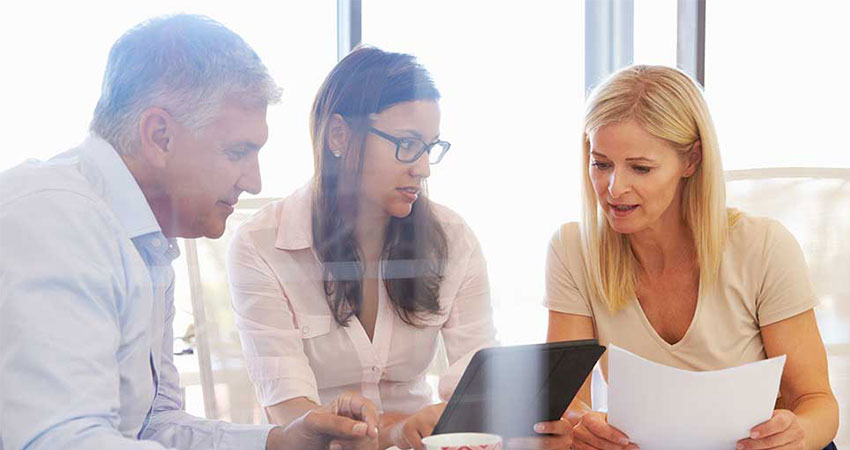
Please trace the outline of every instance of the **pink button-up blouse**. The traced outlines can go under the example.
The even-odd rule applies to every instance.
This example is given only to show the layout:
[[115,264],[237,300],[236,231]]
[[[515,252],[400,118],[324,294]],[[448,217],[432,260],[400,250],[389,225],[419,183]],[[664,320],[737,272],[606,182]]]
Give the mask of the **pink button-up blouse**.
[[249,373],[261,404],[267,407],[289,399],[303,396],[319,404],[328,402],[344,391],[354,390],[375,402],[380,410],[412,413],[432,402],[432,390],[424,377],[438,349],[438,335],[442,335],[450,367],[440,376],[439,395],[444,400],[450,396],[472,355],[481,348],[496,345],[485,262],[477,240],[465,222],[448,208],[431,203],[447,235],[448,257],[439,297],[441,312],[426,318],[424,327],[418,328],[405,324],[394,311],[383,283],[379,282],[378,313],[372,342],[355,316],[345,328],[335,322],[324,293],[322,267],[312,248],[311,215],[312,186],[308,185],[287,198],[266,206],[237,230],[228,255],[228,268],[236,320]]

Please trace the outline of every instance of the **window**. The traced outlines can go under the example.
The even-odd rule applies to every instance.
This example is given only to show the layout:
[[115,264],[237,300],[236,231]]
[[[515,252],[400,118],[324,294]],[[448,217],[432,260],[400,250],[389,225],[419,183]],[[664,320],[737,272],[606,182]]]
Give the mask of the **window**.
[[656,0],[651,2],[641,1],[634,2],[634,63],[641,64],[676,66],[677,46],[677,0]]
[[441,163],[433,168],[428,184],[432,199],[452,208],[466,220],[479,238],[488,264],[495,318],[500,340],[505,344],[540,342],[545,338],[547,312],[542,306],[545,258],[548,241],[561,222],[579,219],[580,129],[584,98],[583,80],[584,2],[460,2],[445,0],[422,2],[399,2],[391,0],[366,0],[363,5],[363,42],[388,50],[412,53],[430,70],[442,95],[441,138],[452,142],[452,148]]
[[797,166],[850,167],[850,153],[843,131],[847,126],[850,85],[846,82],[850,64],[846,56],[850,33],[846,23],[850,13],[850,3],[827,0],[816,0],[805,2],[781,2],[759,0],[743,2],[706,2],[706,93],[718,131],[726,170],[777,166]]
[[258,1],[236,3],[224,1],[157,1],[129,4],[113,2],[61,3],[50,6],[51,14],[45,14],[43,3],[18,3],[13,6],[14,14],[5,15],[4,25],[0,30],[4,60],[8,62],[0,74],[0,89],[4,103],[4,129],[15,131],[4,133],[4,150],[0,156],[0,170],[14,166],[28,158],[46,159],[81,142],[87,134],[90,120],[100,92],[100,85],[110,46],[125,30],[148,18],[168,13],[185,12],[204,14],[225,24],[243,37],[263,59],[273,76],[284,89],[282,103],[269,109],[268,119],[270,131],[269,141],[260,154],[264,185],[263,196],[283,196],[307,181],[312,172],[312,155],[309,134],[309,110],[314,96],[325,75],[336,62],[336,7],[334,2],[307,2],[298,5],[297,12],[284,4],[279,5]]

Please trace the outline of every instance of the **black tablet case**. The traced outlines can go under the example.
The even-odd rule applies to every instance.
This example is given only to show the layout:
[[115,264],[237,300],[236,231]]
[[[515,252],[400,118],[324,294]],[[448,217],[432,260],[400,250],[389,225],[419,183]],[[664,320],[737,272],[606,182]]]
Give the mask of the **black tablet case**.
[[596,340],[581,340],[529,345],[489,348],[478,351],[473,357],[432,434],[440,434],[456,432],[478,432],[498,434],[504,438],[534,436],[533,425],[538,422],[558,420],[561,416],[605,350]]

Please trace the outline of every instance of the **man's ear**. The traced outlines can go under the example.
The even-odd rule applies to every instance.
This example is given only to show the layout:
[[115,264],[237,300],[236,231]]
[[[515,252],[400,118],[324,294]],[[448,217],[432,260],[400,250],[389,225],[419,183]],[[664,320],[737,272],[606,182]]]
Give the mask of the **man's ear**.
[[351,129],[343,117],[339,114],[333,114],[328,122],[327,137],[328,147],[335,157],[339,157],[342,156],[346,149],[351,135]]
[[139,153],[141,157],[154,167],[163,167],[171,155],[170,151],[176,124],[168,112],[160,108],[153,107],[146,109],[142,114],[139,124],[140,140],[141,138]]
[[702,160],[702,152],[701,141],[699,140],[694,143],[692,148],[688,156],[687,165],[684,172],[682,176],[685,178],[692,176],[695,172],[699,166]]

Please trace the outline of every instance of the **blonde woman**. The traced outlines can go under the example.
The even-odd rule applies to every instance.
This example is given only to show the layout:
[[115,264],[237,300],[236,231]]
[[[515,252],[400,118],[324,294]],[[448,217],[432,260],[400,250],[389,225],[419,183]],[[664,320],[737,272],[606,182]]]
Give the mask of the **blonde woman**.
[[[716,370],[783,354],[788,355],[773,418],[755,427],[737,443],[738,449],[820,449],[829,444],[838,427],[838,407],[829,385],[826,356],[812,309],[817,302],[798,243],[782,225],[772,219],[752,217],[726,208],[723,173],[713,124],[700,90],[688,76],[676,69],[654,66],[632,66],[613,75],[593,92],[586,109],[583,145],[585,214],[581,224],[567,223],[556,232],[549,246],[545,305],[549,308],[548,340],[596,338],[604,345],[614,344],[661,364],[691,370]],[[608,425],[605,414],[591,411],[588,380],[564,416],[573,426],[573,446],[577,449],[637,449],[625,434]],[[607,358],[603,358],[602,369],[607,378]]]

